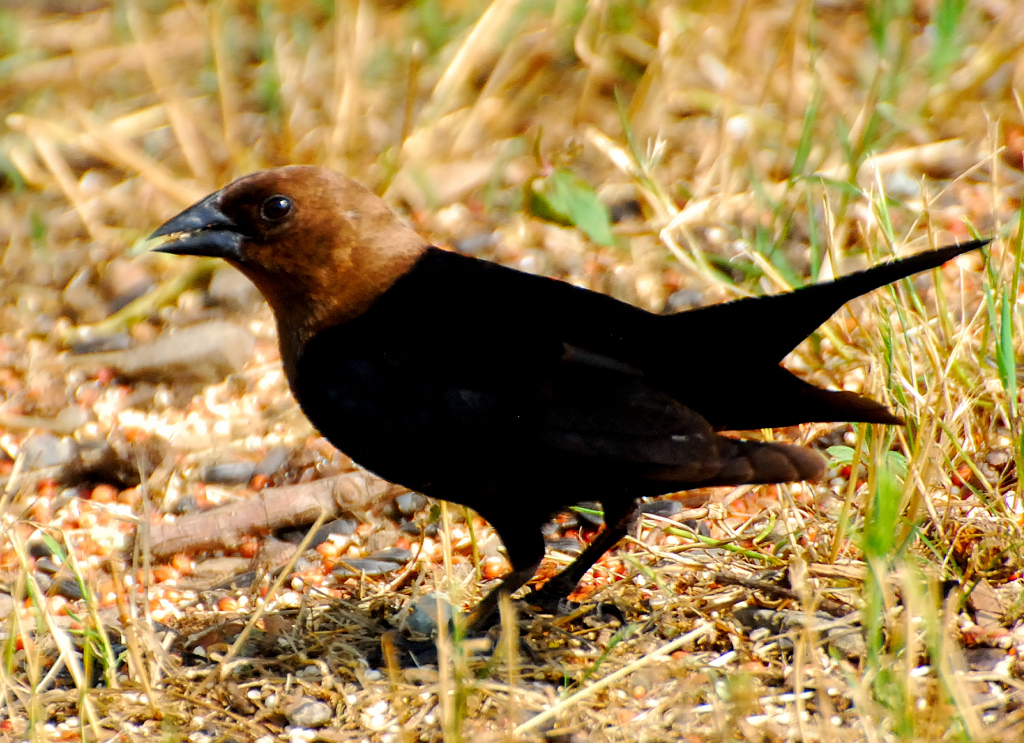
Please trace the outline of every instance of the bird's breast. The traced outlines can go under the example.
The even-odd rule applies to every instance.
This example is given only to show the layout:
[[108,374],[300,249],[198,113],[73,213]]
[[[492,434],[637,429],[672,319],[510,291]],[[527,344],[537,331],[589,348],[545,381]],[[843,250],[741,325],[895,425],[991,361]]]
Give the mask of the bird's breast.
[[389,480],[423,491],[429,483],[444,479],[460,470],[464,473],[501,454],[505,457],[519,445],[523,411],[508,403],[517,396],[506,388],[500,394],[473,379],[472,362],[459,360],[457,352],[441,344],[368,342],[338,338],[336,342],[311,343],[299,361],[292,390],[307,417],[324,437],[359,464]]

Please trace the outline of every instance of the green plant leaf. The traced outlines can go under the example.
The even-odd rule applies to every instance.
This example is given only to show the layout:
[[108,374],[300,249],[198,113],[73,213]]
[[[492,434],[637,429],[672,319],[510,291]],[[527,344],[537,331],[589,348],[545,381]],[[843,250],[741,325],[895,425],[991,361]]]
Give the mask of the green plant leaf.
[[606,246],[614,245],[610,216],[607,209],[589,184],[565,168],[556,168],[546,177],[534,179],[527,184],[527,204],[530,215],[564,226],[573,226],[579,228],[595,243]]
[[854,451],[851,447],[842,445],[836,445],[827,448],[827,452],[836,464],[850,464],[853,460]]
[[884,560],[894,547],[897,523],[898,523],[902,488],[898,475],[890,469],[887,462],[878,468],[876,487],[865,522],[863,548],[868,559]]
[[996,343],[997,354],[996,354],[999,376],[1007,396],[1011,416],[1016,416],[1016,366],[1013,345],[1013,322],[1010,303],[1009,293],[1004,291],[1001,298],[1000,319],[1000,333]]

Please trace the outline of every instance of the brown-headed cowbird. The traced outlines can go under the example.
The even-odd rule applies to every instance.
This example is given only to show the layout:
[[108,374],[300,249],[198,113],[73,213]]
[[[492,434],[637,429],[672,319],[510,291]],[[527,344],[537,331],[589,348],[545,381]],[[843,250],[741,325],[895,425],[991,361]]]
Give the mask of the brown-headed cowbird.
[[492,620],[500,592],[514,592],[532,578],[545,552],[541,526],[556,512],[583,499],[602,502],[607,526],[576,561],[528,599],[547,608],[569,594],[588,568],[627,532],[641,498],[708,486],[812,480],[824,473],[823,457],[807,448],[724,437],[716,431],[768,428],[818,421],[902,422],[879,403],[849,392],[825,390],[803,382],[780,365],[782,358],[848,300],[913,273],[932,268],[987,241],[945,247],[784,294],[745,299],[669,315],[656,315],[595,292],[435,248],[399,221],[380,199],[347,177],[323,168],[297,166],[261,171],[236,180],[165,223],[152,236],[176,236],[157,251],[224,258],[251,279],[270,304],[277,322],[281,353],[289,384],[304,413],[322,434],[357,463],[388,480],[431,496],[471,507],[490,522],[505,545],[512,570],[472,611],[469,629],[480,629]]

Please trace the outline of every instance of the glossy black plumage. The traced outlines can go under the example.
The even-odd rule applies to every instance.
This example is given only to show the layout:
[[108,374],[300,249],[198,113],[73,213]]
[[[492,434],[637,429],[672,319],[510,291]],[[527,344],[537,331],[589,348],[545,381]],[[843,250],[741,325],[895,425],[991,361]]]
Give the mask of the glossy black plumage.
[[778,365],[786,354],[849,299],[983,245],[984,241],[939,249],[786,294],[744,300],[661,317],[597,293],[430,247],[389,213],[379,200],[346,177],[318,168],[284,168],[241,178],[165,224],[155,235],[187,233],[159,250],[224,257],[252,278],[270,302],[278,322],[284,364],[294,395],[314,426],[338,448],[378,475],[429,495],[473,507],[495,527],[507,550],[513,571],[473,612],[474,625],[483,627],[493,615],[499,591],[513,591],[530,579],[545,552],[540,527],[554,512],[581,500],[601,500],[609,526],[580,559],[533,597],[546,606],[569,593],[587,568],[628,530],[638,498],[711,485],[797,481],[819,477],[825,468],[820,455],[800,447],[725,438],[715,431],[775,427],[813,421],[901,422],[880,404],[851,393],[826,391],[803,382]]

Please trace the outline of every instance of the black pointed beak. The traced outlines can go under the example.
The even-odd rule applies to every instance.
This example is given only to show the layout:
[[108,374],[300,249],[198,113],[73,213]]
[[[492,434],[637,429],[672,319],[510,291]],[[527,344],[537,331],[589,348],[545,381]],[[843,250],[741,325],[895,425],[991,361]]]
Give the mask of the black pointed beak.
[[238,226],[220,210],[220,193],[218,190],[166,222],[153,233],[149,239],[178,234],[176,238],[153,249],[153,251],[181,255],[216,257],[238,262],[243,259],[242,244],[245,238]]

